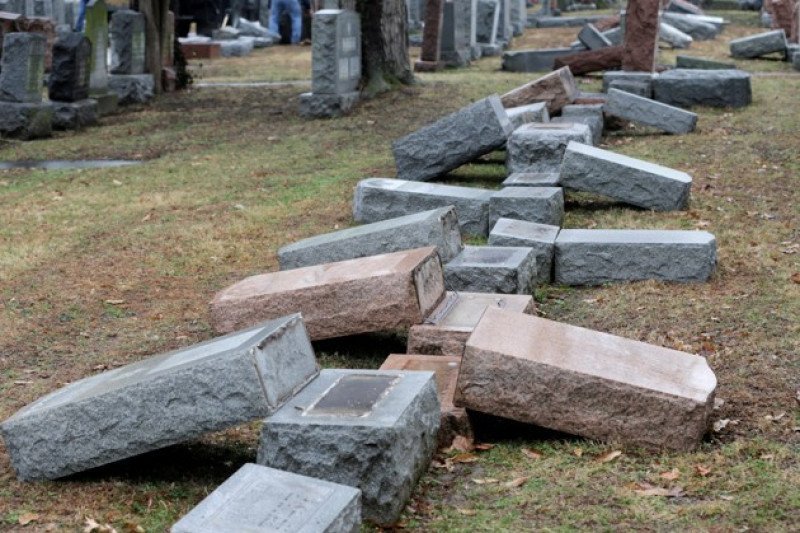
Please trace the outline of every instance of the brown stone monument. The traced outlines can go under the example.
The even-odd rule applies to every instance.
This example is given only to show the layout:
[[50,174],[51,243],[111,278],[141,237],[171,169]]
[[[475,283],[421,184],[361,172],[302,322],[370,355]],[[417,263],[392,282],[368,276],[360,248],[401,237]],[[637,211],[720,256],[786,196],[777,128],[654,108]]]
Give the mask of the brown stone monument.
[[622,59],[622,70],[631,71],[653,72],[655,68],[655,56],[659,31],[659,0],[630,0],[627,7],[625,20],[624,47]]
[[443,19],[443,10],[445,0],[427,0],[425,11],[425,15],[423,33],[423,39],[420,59],[415,63],[414,68],[417,72],[435,71],[441,69],[445,65],[440,61],[441,49],[441,38]]

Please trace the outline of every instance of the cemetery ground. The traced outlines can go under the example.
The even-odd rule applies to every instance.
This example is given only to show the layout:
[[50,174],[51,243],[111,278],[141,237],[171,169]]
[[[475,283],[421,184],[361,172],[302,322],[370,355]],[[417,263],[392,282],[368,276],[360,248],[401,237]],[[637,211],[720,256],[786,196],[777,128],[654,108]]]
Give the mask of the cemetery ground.
[[[212,337],[208,303],[216,291],[249,275],[277,269],[276,249],[283,244],[350,225],[352,189],[362,177],[394,175],[390,141],[491,92],[503,93],[537,75],[499,72],[499,58],[488,58],[466,69],[419,76],[422,83],[361,103],[351,117],[306,122],[296,115],[298,86],[197,88],[157,99],[154,104],[102,119],[99,127],[29,143],[0,140],[0,159],[139,159],[142,165],[97,170],[11,170],[0,175],[0,419],[66,382]],[[475,441],[493,444],[442,452],[422,480],[400,524],[412,529],[477,531],[590,528],[607,529],[791,530],[800,522],[800,159],[798,152],[800,75],[778,60],[736,61],[753,73],[753,105],[735,111],[701,108],[697,133],[675,137],[631,127],[605,137],[603,147],[689,172],[694,179],[690,209],[673,213],[637,210],[585,194],[568,194],[565,227],[703,229],[716,234],[720,265],[710,283],[688,285],[648,282],[589,288],[539,287],[535,294],[542,316],[706,356],[719,380],[715,429],[694,453],[654,453],[494,422],[485,426]],[[246,462],[254,460],[260,423],[255,423],[55,482],[18,482],[0,445],[0,529],[73,531],[91,520],[125,531],[163,531]],[[310,71],[309,47],[276,47],[242,58],[193,65],[199,82],[304,79]],[[403,337],[386,334],[316,344],[322,366],[377,368],[388,353],[405,351]],[[758,32],[755,13],[725,12],[735,22],[716,41],[694,42],[688,54],[725,60],[729,38]],[[450,175],[448,182],[499,188],[505,173],[502,156],[493,154]],[[514,47],[569,44],[577,29],[528,30]],[[600,82],[583,78],[581,88],[591,91]],[[661,62],[669,62],[676,53],[665,52]]]

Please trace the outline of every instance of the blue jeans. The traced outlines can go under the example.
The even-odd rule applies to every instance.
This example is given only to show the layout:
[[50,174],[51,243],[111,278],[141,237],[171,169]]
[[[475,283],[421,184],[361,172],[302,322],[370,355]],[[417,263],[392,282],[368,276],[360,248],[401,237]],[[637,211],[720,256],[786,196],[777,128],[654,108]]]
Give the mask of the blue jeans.
[[83,32],[84,30],[85,18],[86,8],[89,0],[80,0],[78,13],[77,20],[75,24],[75,32]]
[[270,14],[269,29],[272,33],[280,34],[279,27],[279,20],[284,11],[288,11],[292,22],[291,41],[294,45],[299,42],[301,36],[302,22],[300,5],[298,0],[272,0],[272,5]]

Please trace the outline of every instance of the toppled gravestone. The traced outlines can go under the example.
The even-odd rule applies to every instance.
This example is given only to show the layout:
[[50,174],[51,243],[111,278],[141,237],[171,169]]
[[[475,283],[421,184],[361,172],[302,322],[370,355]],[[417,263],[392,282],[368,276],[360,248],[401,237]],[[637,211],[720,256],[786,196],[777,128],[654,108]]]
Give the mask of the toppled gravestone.
[[381,366],[379,370],[389,371],[396,370],[434,372],[440,406],[440,425],[437,438],[437,447],[442,448],[449,447],[456,436],[472,437],[472,430],[469,418],[465,409],[456,407],[452,404],[461,360],[461,356],[438,355],[410,354],[390,354]]
[[595,50],[609,47],[613,45],[609,39],[592,24],[590,23],[581,29],[581,30],[578,34],[578,41],[589,50]]
[[435,248],[427,247],[418,249],[258,275],[247,278],[217,293],[211,305],[212,322],[216,331],[226,332],[289,312],[301,312],[312,340],[317,340],[371,332],[400,330],[421,322],[444,296],[444,283],[441,264]]
[[506,109],[545,101],[550,116],[557,114],[564,106],[573,102],[579,93],[575,80],[569,68],[564,67],[529,82],[506,93],[501,98],[502,104]]
[[369,223],[419,212],[454,205],[460,227],[463,232],[472,235],[485,236],[488,232],[488,220],[489,200],[494,191],[471,187],[464,187],[381,178],[367,178],[359,182],[354,195],[353,214],[355,221],[363,223]]
[[570,54],[574,49],[567,47],[524,50],[508,51],[503,54],[502,61],[502,70],[512,72],[537,72],[551,70],[553,69],[556,58]]
[[560,177],[558,172],[543,172],[539,173],[521,172],[517,172],[509,175],[502,183],[502,187],[560,187]]
[[440,421],[440,406],[433,372],[324,369],[320,375],[273,415],[264,421],[258,453],[258,463],[271,467],[359,488],[362,492],[362,513],[364,518],[379,525],[390,525],[397,521],[421,475],[426,471],[435,449]]
[[681,69],[719,70],[729,70],[738,68],[734,63],[729,63],[721,62],[704,58],[682,55],[678,55],[676,58],[676,68]]
[[688,204],[692,180],[688,174],[666,167],[575,142],[570,142],[566,149],[560,176],[561,186],[603,195],[639,207],[661,211],[685,209]]
[[422,324],[412,326],[408,333],[407,353],[437,356],[456,356],[460,358],[463,354],[465,343],[487,307],[495,306],[520,312],[535,313],[535,304],[531,295],[464,292],[454,292],[448,291],[445,297],[437,308],[432,311]]
[[713,273],[716,265],[716,241],[712,234],[702,231],[630,230],[595,230],[565,229],[560,232],[555,243],[555,282],[567,285],[597,285],[609,282],[652,280],[683,282],[706,282]]
[[21,480],[54,479],[161,448],[214,431],[267,416],[274,411],[318,373],[315,357],[300,315],[292,315],[261,324],[252,328],[151,358],[74,382],[30,404],[2,423],[0,428],[14,468]]
[[713,408],[716,379],[704,358],[698,356],[515,312],[488,308],[467,342],[456,391],[454,405],[589,438],[654,448],[683,451],[695,448],[705,434]]
[[662,20],[671,26],[688,35],[693,39],[698,40],[711,40],[716,38],[723,24],[716,25],[700,17],[694,15],[664,12],[661,16]]
[[259,465],[247,463],[170,528],[171,533],[221,533],[233,531],[256,533],[351,533],[359,531],[361,522],[360,491],[356,488],[279,470]]
[[543,224],[508,218],[500,218],[494,225],[489,235],[488,244],[492,246],[532,247],[536,255],[537,271],[537,283],[549,283],[552,279],[553,262],[556,238],[560,230],[559,226]]
[[446,285],[450,290],[461,291],[506,294],[530,294],[537,278],[537,269],[536,254],[532,248],[522,247],[479,246],[466,246],[458,256],[445,266],[444,273]]
[[603,73],[603,92],[607,93],[610,88],[612,83],[618,81],[627,81],[640,82],[647,85],[648,88],[646,97],[647,96],[652,93],[652,83],[655,76],[652,72],[626,71],[608,71]]
[[729,44],[731,55],[735,58],[755,58],[772,53],[778,53],[785,54],[787,46],[787,42],[785,32],[781,29],[758,34],[731,40]]
[[662,21],[659,25],[659,39],[674,48],[682,49],[689,48],[693,40],[691,36],[679,30],[673,26]]
[[525,124],[536,122],[545,123],[551,121],[545,102],[539,102],[537,103],[506,109],[507,115],[512,124],[514,130]]
[[527,124],[514,131],[509,138],[507,145],[506,164],[508,174],[520,172],[557,172],[561,166],[564,153],[568,143],[575,141],[586,144],[591,144],[593,140],[591,131],[587,125],[573,122],[559,123],[552,122],[544,124]]
[[393,142],[393,151],[399,179],[422,181],[440,176],[483,155],[503,146],[512,130],[512,126],[497,95],[491,95]]
[[722,70],[674,69],[660,74],[653,82],[653,99],[671,105],[681,107],[690,107],[698,105],[716,107],[743,107],[749,105],[752,101],[751,77],[749,73],[739,70]]
[[278,258],[281,270],[297,268],[429,246],[435,246],[442,261],[447,262],[458,254],[463,247],[458,222],[454,206],[441,208],[390,219],[308,238],[278,249]]
[[699,117],[695,113],[653,100],[615,89],[609,89],[608,98],[603,110],[610,115],[648,126],[654,127],[666,132],[676,134],[691,133],[695,128]]
[[491,196],[489,207],[489,224],[492,228],[499,218],[509,218],[558,226],[562,224],[564,216],[564,198],[563,189],[559,187],[505,187]]
[[577,105],[573,104],[563,107],[561,117],[556,117],[555,122],[571,123],[578,123],[587,125],[591,132],[592,140],[591,144],[596,145],[601,142],[604,129],[604,117],[602,104],[587,104]]

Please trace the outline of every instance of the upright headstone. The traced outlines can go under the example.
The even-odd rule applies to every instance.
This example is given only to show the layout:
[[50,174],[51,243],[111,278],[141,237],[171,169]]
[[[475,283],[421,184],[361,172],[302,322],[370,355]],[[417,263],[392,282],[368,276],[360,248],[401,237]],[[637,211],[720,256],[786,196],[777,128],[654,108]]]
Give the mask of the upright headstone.
[[465,24],[468,20],[464,8],[470,0],[446,0],[444,4],[443,21],[441,43],[441,59],[447,66],[460,67],[467,65],[471,57],[471,51],[468,46],[469,35],[465,31]]
[[628,71],[638,71],[653,72],[655,67],[655,58],[660,27],[659,22],[659,16],[660,0],[630,0],[626,9],[624,36],[622,69]]
[[54,45],[53,54],[53,67],[49,77],[48,88],[49,96],[54,112],[54,128],[59,129],[77,129],[92,124],[96,122],[97,102],[88,98],[91,52],[91,43],[82,33],[74,32],[66,32],[61,35]]
[[500,8],[497,39],[505,47],[509,45],[513,36],[511,24],[511,4],[512,0],[500,0]]
[[361,32],[359,15],[353,11],[340,9],[323,9],[315,13],[313,21],[312,68],[312,92],[302,94],[300,98],[300,114],[309,117],[329,117],[338,116],[348,112],[358,99],[358,86],[361,76]]
[[433,71],[441,69],[443,65],[441,62],[441,52],[443,17],[445,0],[427,0],[425,7],[422,48],[420,58],[414,65],[415,71]]
[[108,10],[105,0],[93,0],[86,6],[85,25],[85,34],[92,43],[92,54],[90,80],[90,93],[93,99],[98,100],[98,113],[102,116],[112,113],[117,110],[118,96],[108,88],[108,73],[107,56],[109,35],[108,20]]
[[132,10],[116,10],[112,16],[111,27],[111,65],[110,70],[111,74],[142,74],[145,70],[145,18],[143,14]]
[[42,103],[42,83],[44,71],[45,37],[35,33],[13,32],[4,34],[3,43],[3,55],[0,61],[0,134],[27,139],[48,136],[51,131],[52,112],[48,105]]

